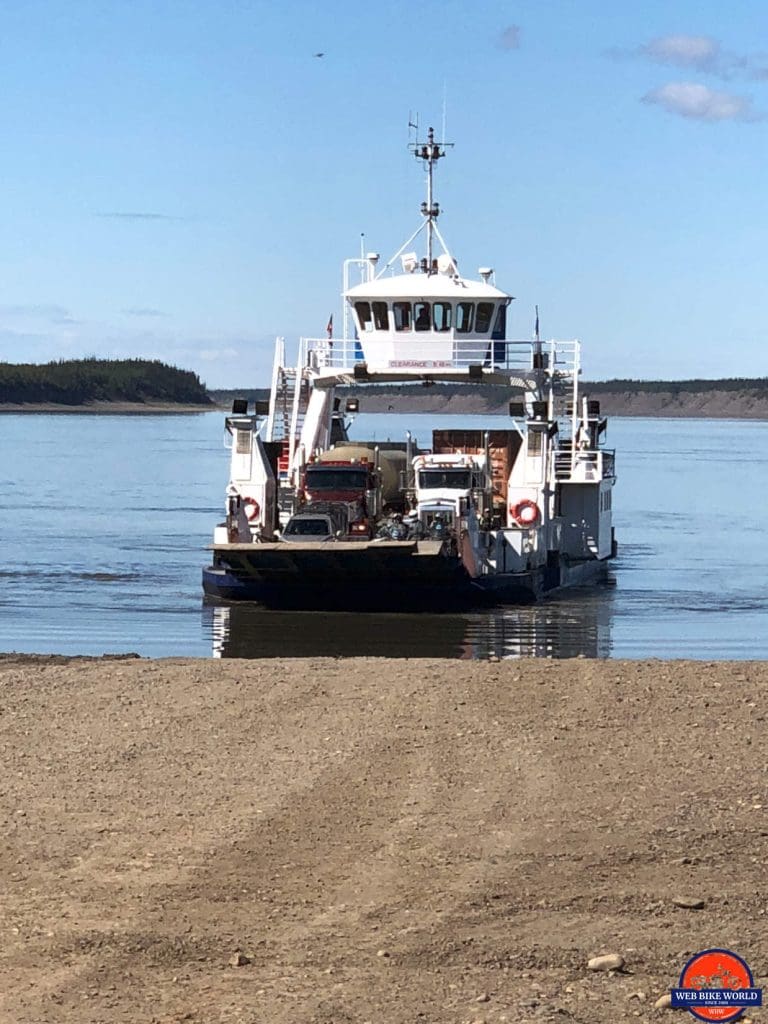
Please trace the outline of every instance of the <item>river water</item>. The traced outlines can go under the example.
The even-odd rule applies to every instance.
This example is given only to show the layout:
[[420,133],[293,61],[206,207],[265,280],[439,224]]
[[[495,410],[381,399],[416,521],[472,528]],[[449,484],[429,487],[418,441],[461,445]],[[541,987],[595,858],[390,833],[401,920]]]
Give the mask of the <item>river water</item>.
[[[614,521],[621,551],[607,585],[568,593],[531,607],[446,615],[371,615],[271,612],[252,607],[222,607],[203,603],[199,577],[214,523],[221,518],[228,467],[221,413],[158,416],[5,414],[0,419],[5,442],[0,479],[0,651],[79,654],[135,652],[144,656],[214,656],[370,655],[465,658],[499,656],[751,659],[768,657],[768,553],[763,541],[768,513],[768,422],[615,418],[610,425],[610,444],[617,449],[618,481],[614,496]],[[500,418],[360,415],[353,427],[355,437],[402,439],[408,427],[426,445],[433,426],[500,425]]]

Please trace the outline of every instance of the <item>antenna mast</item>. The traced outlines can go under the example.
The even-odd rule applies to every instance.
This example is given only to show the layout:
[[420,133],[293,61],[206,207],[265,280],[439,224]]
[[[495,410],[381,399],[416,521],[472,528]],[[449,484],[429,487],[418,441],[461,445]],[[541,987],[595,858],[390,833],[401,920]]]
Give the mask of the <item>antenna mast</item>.
[[445,149],[453,145],[452,143],[436,143],[434,137],[434,130],[430,126],[426,143],[410,143],[409,147],[417,159],[422,161],[427,171],[427,200],[421,204],[421,214],[426,219],[427,231],[427,273],[432,273],[433,236],[436,231],[436,221],[440,212],[439,204],[433,201],[433,169],[438,160],[445,156]]

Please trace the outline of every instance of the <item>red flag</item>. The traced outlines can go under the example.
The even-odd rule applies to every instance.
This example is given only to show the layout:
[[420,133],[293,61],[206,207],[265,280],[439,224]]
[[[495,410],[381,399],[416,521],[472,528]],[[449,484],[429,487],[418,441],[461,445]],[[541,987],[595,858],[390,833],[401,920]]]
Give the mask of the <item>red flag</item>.
[[326,328],[328,339],[332,338],[333,332],[333,313],[329,316],[329,320]]

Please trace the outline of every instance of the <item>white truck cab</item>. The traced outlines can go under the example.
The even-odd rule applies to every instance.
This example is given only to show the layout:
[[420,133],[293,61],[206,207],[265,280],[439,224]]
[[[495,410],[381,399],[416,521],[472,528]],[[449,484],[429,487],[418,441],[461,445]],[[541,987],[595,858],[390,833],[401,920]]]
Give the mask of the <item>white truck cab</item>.
[[417,456],[413,461],[413,467],[417,516],[424,535],[438,537],[454,531],[460,519],[468,513],[473,491],[486,488],[485,454],[453,453],[437,453]]

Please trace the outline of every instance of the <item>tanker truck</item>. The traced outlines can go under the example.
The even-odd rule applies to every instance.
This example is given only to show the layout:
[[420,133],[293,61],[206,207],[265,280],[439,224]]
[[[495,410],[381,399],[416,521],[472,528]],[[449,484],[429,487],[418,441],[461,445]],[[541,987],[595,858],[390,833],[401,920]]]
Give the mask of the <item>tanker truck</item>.
[[301,498],[306,506],[319,503],[345,506],[349,522],[348,536],[367,540],[373,536],[377,521],[381,516],[404,508],[403,477],[406,466],[406,453],[403,446],[378,445],[373,442],[341,443],[316,456],[305,465]]

